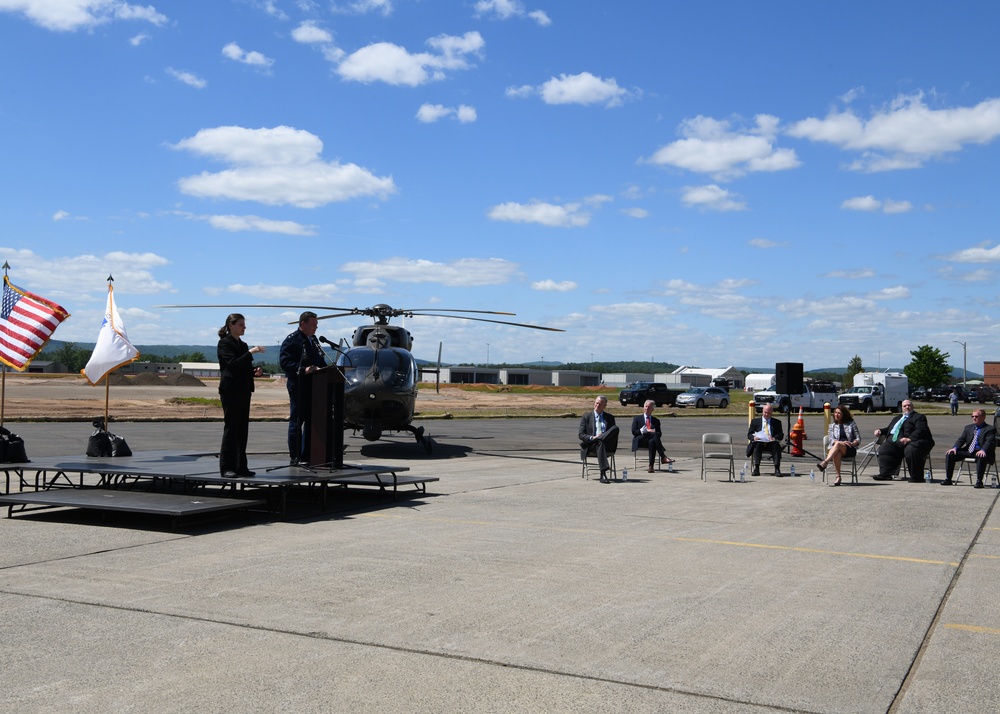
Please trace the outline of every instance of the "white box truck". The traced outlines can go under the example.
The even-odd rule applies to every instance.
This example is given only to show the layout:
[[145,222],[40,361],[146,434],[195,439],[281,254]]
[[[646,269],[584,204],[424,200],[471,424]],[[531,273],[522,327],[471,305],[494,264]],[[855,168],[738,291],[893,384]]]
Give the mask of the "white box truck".
[[853,387],[839,396],[838,403],[856,412],[872,413],[877,410],[888,410],[895,413],[901,412],[901,402],[908,398],[908,376],[897,372],[865,372],[855,375]]

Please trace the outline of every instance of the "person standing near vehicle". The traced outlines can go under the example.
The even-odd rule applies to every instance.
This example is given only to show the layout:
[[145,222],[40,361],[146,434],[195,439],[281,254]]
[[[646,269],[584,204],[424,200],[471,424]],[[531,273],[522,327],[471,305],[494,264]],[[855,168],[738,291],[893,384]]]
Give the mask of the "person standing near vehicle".
[[246,329],[244,316],[237,313],[228,315],[225,325],[218,331],[219,339],[217,354],[220,370],[219,392],[224,416],[224,425],[220,456],[220,474],[226,478],[251,477],[255,475],[248,467],[246,451],[248,440],[251,398],[254,388],[254,378],[263,375],[262,367],[254,367],[252,355],[264,352],[264,346],[248,347],[241,339]]
[[949,400],[951,411],[951,415],[958,415],[958,410],[959,398],[957,388],[953,388],[949,396]]

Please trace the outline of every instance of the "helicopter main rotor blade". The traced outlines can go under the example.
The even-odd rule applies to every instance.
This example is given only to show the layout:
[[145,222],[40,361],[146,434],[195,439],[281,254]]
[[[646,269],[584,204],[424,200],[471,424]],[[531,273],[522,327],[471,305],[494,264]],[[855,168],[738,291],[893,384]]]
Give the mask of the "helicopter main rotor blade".
[[449,309],[441,308],[426,308],[424,309],[409,309],[401,311],[408,313],[430,314],[439,313],[470,313],[483,314],[506,315],[513,316],[517,313],[502,311],[476,310]]
[[456,315],[434,315],[437,317],[484,322],[505,325],[521,327],[540,330],[556,332],[566,332],[562,329],[514,322],[462,316]]
[[193,304],[171,305],[155,305],[154,308],[261,308],[284,309],[298,309],[344,311],[346,315],[355,314],[362,314],[357,308],[349,308],[328,306],[306,305],[253,304],[239,303],[241,304]]

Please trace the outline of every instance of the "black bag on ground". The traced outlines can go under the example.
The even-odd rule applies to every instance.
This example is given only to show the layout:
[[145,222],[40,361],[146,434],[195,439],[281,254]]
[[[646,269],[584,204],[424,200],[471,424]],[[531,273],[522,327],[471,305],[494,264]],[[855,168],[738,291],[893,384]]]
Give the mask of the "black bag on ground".
[[104,430],[104,420],[100,418],[92,422],[97,430],[89,437],[86,455],[92,457],[120,457],[131,456],[132,452],[123,438]]
[[12,433],[4,427],[0,427],[0,462],[5,463],[26,463],[31,461],[27,457],[23,439]]

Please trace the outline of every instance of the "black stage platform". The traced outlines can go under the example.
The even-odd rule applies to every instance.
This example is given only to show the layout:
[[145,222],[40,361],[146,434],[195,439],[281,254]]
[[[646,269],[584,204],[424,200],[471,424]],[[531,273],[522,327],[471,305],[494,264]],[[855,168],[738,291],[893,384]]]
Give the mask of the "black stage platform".
[[[32,504],[43,507],[69,506],[150,513],[161,513],[176,518],[183,499],[195,510],[243,509],[265,505],[282,516],[286,513],[289,492],[297,486],[318,495],[321,506],[325,508],[329,488],[374,487],[397,495],[399,487],[411,485],[425,494],[427,483],[437,481],[437,477],[399,475],[408,467],[372,465],[346,465],[336,469],[327,465],[289,465],[287,461],[268,459],[253,454],[249,466],[257,475],[246,478],[222,478],[218,471],[218,457],[214,454],[162,450],[135,453],[128,457],[59,456],[38,458],[23,464],[3,464],[7,484],[4,494],[0,494],[0,505],[8,505],[8,517]],[[16,480],[17,491],[11,491],[12,473]],[[126,493],[144,498],[122,498]]]

